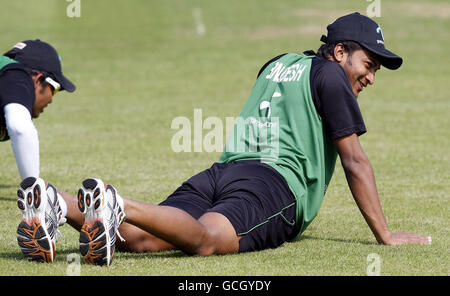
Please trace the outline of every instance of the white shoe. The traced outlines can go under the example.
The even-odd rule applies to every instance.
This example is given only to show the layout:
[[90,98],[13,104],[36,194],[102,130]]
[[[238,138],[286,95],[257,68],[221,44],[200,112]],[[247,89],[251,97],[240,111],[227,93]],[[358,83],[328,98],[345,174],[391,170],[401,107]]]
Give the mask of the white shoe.
[[77,195],[79,209],[85,216],[85,220],[80,233],[80,251],[87,263],[98,265],[110,265],[114,256],[115,251],[116,233],[122,241],[123,239],[118,232],[118,228],[125,218],[123,199],[118,195],[116,190],[113,186],[104,184],[102,180],[98,179],[86,179],[79,190]]
[[62,225],[66,220],[62,215],[62,211],[59,202],[57,190],[54,186],[46,182],[40,178],[28,177],[22,181],[17,193],[18,197],[18,206],[22,213],[22,219],[18,227],[17,234],[18,243],[25,257],[32,261],[49,262],[53,262],[56,254],[56,250],[55,246],[57,239],[58,227]]

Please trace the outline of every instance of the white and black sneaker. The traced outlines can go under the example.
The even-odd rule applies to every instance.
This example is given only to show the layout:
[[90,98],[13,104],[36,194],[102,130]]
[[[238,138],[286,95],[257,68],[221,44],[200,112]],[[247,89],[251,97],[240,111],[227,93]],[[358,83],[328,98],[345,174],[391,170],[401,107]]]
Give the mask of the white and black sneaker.
[[98,179],[86,179],[79,190],[77,196],[79,209],[85,216],[85,220],[80,233],[80,251],[86,262],[90,264],[99,265],[110,265],[115,253],[116,234],[122,240],[118,228],[125,218],[123,199],[118,195],[116,190],[113,186],[104,184],[102,180]]
[[65,223],[66,219],[62,215],[62,211],[59,202],[57,191],[55,187],[40,178],[28,177],[22,181],[17,193],[18,197],[18,206],[22,213],[22,219],[17,230],[17,237],[18,243],[25,257],[32,261],[47,262],[53,262],[56,254],[56,247],[58,227]]

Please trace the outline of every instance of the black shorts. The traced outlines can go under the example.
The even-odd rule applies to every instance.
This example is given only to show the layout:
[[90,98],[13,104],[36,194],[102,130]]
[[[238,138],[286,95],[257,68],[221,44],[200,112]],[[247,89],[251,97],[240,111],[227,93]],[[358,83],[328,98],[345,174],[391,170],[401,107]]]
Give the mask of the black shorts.
[[176,207],[185,211],[196,219],[208,212],[215,212],[223,214],[232,224],[238,236],[242,236],[239,243],[239,252],[253,251],[277,247],[296,236],[295,224],[296,202],[284,178],[274,169],[270,166],[254,160],[227,163],[216,163],[209,168],[192,177],[181,185],[177,190],[159,205]]

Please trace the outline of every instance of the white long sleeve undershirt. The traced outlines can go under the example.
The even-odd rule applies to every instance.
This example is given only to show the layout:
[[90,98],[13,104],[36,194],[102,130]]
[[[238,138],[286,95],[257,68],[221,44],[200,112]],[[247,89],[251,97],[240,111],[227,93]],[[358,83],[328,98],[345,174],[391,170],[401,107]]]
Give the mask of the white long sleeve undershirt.
[[5,105],[4,110],[6,125],[11,142],[11,144],[16,160],[20,176],[23,180],[27,177],[39,177],[40,170],[39,151],[39,142],[38,133],[31,118],[31,114],[25,106],[15,103]]

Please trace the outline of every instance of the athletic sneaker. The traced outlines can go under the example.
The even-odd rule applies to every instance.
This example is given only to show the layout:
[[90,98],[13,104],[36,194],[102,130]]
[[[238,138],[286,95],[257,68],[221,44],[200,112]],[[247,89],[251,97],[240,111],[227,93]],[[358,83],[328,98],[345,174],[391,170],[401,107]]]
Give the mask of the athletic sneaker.
[[86,179],[79,190],[77,195],[79,209],[85,216],[85,220],[80,233],[80,251],[87,263],[97,265],[110,265],[114,256],[115,251],[116,233],[122,241],[123,239],[118,231],[118,228],[125,218],[124,207],[124,202],[113,186],[104,184],[102,180],[98,179]]
[[17,193],[18,197],[18,206],[22,213],[22,219],[17,230],[17,237],[18,243],[25,257],[31,261],[48,262],[53,262],[56,254],[56,250],[55,246],[57,239],[58,227],[62,225],[66,220],[62,215],[62,211],[59,202],[57,190],[54,186],[46,182],[40,178],[28,177],[22,181]]

